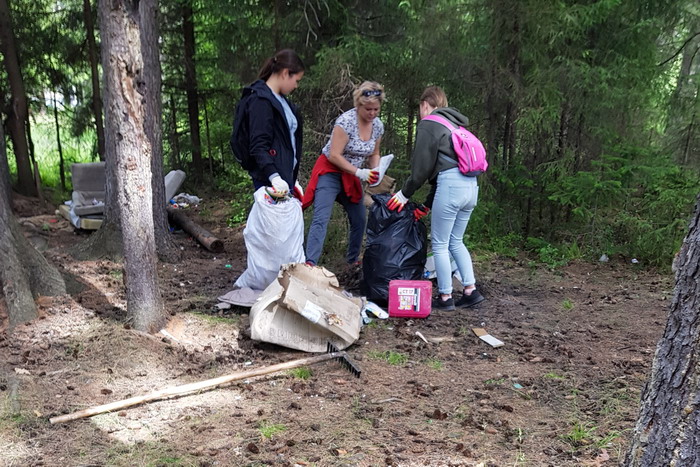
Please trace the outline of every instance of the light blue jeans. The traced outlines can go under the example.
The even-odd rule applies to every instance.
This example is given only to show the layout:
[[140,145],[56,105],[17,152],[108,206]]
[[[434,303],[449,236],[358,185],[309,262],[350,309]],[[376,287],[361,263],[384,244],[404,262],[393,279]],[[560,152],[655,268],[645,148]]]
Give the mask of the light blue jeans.
[[437,179],[437,188],[431,212],[431,240],[437,276],[438,290],[440,294],[451,294],[453,289],[451,264],[449,254],[451,254],[460,273],[464,287],[476,284],[471,257],[463,239],[470,216],[477,203],[478,195],[477,177],[468,177],[462,174],[457,167],[439,173]]

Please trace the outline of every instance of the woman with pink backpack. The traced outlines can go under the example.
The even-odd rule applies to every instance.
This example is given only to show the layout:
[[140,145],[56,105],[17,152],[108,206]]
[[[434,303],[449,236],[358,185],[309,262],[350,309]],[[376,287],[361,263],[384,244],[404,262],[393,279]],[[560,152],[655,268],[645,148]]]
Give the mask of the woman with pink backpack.
[[[432,309],[454,310],[456,306],[468,308],[484,301],[483,295],[477,290],[471,257],[463,239],[470,216],[477,203],[478,195],[477,175],[487,169],[484,147],[473,135],[464,129],[468,123],[468,118],[456,110],[448,107],[447,97],[442,89],[436,86],[429,86],[423,93],[420,100],[420,121],[417,127],[415,143],[411,165],[411,174],[402,187],[387,203],[389,209],[402,210],[410,197],[428,180],[433,187],[424,205],[413,210],[416,221],[431,212],[431,240],[437,276],[438,296],[432,303]],[[461,297],[455,302],[452,296],[452,273],[450,253],[454,259],[462,281],[463,288]]]

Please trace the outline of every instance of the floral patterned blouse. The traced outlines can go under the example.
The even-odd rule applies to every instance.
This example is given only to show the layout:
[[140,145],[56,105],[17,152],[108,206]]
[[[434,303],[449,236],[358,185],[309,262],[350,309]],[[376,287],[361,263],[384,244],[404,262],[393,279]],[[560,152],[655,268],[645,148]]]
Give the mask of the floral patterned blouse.
[[[349,138],[348,142],[344,148],[343,155],[353,166],[360,168],[364,163],[367,157],[371,155],[374,151],[377,140],[382,137],[384,130],[384,126],[379,118],[375,118],[372,122],[372,133],[369,141],[364,141],[360,138],[357,112],[356,108],[352,108],[339,116],[334,124],[343,129]],[[321,152],[329,158],[332,139],[332,136]]]

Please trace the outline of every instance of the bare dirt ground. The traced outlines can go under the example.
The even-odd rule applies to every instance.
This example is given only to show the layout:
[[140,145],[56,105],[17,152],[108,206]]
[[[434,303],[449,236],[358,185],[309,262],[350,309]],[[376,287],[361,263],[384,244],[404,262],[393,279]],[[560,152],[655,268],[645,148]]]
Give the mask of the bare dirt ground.
[[[226,243],[225,254],[208,253],[185,234],[172,235],[184,254],[181,263],[160,265],[162,292],[172,319],[167,329],[172,337],[143,335],[127,326],[121,264],[106,261],[78,262],[67,255],[66,248],[87,238],[53,215],[30,218],[25,228],[53,262],[75,277],[68,296],[39,299],[41,318],[7,335],[3,308],[0,313],[0,465],[241,466],[245,465],[328,466],[443,466],[616,466],[623,458],[636,419],[638,400],[665,322],[673,284],[671,276],[655,274],[621,259],[599,264],[578,262],[554,271],[520,260],[476,256],[476,270],[486,301],[477,309],[435,313],[425,320],[392,319],[365,326],[359,341],[347,350],[363,372],[358,380],[332,361],[308,367],[309,372],[278,373],[171,400],[159,401],[63,424],[50,425],[51,417],[177,385],[305,357],[303,353],[249,340],[246,308],[215,312],[213,306],[246,266],[241,228],[227,228],[221,200],[201,206],[190,214]],[[506,344],[495,350],[472,334],[471,327],[483,327]],[[415,333],[443,340],[439,344],[425,344]]]

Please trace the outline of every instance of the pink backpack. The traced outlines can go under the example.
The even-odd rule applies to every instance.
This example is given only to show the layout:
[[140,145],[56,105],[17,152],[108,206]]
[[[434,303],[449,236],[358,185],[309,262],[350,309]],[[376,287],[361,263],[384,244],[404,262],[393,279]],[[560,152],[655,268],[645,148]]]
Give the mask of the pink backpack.
[[448,128],[451,132],[452,142],[453,148],[457,156],[459,169],[462,174],[469,176],[478,176],[487,170],[488,166],[486,159],[486,152],[483,145],[477,137],[463,127],[458,127],[444,117],[436,115],[428,115],[422,120],[430,120],[439,123]]

